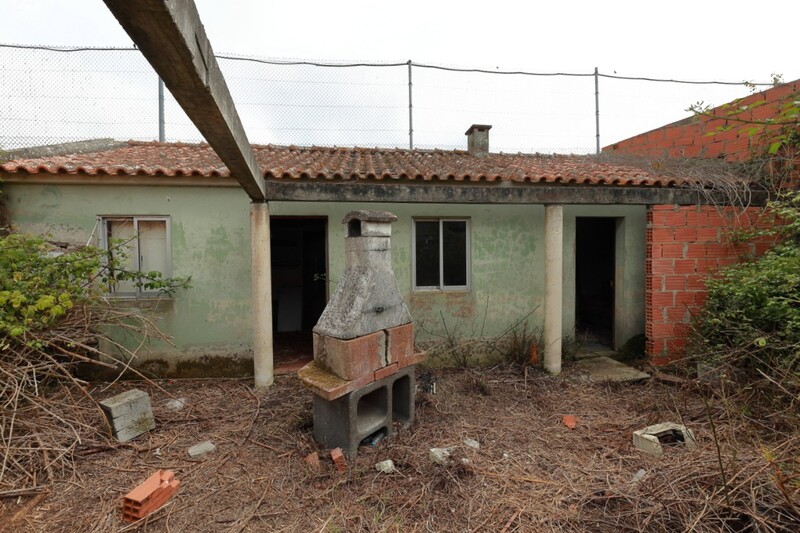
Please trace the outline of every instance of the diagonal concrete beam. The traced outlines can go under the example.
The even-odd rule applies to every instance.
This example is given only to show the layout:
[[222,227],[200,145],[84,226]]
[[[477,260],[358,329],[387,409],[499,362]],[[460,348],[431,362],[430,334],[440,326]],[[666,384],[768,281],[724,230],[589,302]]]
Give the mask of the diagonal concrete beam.
[[263,180],[222,73],[218,65],[193,0],[103,0],[107,6],[164,82],[177,101],[253,201],[265,201]]

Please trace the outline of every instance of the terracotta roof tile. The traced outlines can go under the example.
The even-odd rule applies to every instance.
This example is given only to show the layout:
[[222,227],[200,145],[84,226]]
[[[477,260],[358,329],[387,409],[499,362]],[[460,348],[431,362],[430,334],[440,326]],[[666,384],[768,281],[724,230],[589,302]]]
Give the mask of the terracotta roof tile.
[[[658,176],[636,167],[599,161],[590,156],[491,153],[481,157],[471,156],[465,151],[417,150],[364,148],[284,147],[286,146],[253,146],[258,163],[266,179],[283,180],[355,180],[380,181],[403,180],[426,182],[489,182],[502,181],[540,183],[591,184],[668,187],[682,184],[685,180],[672,177]],[[208,144],[161,143],[129,141],[126,145],[102,151],[10,161],[0,165],[0,171],[12,173],[47,173],[58,174],[228,177],[228,171]]]

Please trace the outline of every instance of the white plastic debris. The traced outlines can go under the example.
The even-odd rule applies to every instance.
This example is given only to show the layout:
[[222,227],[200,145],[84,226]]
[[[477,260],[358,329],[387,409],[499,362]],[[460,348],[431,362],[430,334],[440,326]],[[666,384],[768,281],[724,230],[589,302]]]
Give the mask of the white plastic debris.
[[637,483],[642,480],[645,476],[647,472],[643,469],[639,469],[636,474],[635,474],[631,480],[631,483]]
[[374,465],[377,471],[381,473],[385,473],[387,474],[395,472],[396,470],[393,460],[389,459],[377,463]]
[[480,448],[480,443],[476,440],[469,438],[465,438],[463,442],[467,446],[476,450]]
[[217,447],[210,441],[204,441],[193,446],[188,449],[188,453],[190,457],[195,458],[203,455],[210,452],[214,451]]

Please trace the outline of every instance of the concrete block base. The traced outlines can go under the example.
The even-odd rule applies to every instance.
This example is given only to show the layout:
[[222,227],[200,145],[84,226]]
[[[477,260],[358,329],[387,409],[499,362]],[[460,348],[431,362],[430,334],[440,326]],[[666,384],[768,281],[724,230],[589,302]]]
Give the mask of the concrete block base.
[[415,366],[408,366],[386,377],[331,401],[325,399],[315,394],[313,400],[314,434],[315,439],[328,448],[341,448],[350,461],[356,457],[360,442],[365,438],[381,430],[385,437],[391,437],[393,433],[393,421],[397,421],[404,425],[410,425],[414,419]]
[[697,446],[693,432],[685,426],[669,422],[646,427],[633,433],[633,444],[635,448],[646,453],[657,456],[662,456],[664,453],[663,445],[682,445],[689,449],[695,449]]
[[126,442],[142,434],[155,428],[155,424],[149,395],[144,391],[137,389],[132,389],[100,402],[101,407],[112,429],[114,437],[121,442]]

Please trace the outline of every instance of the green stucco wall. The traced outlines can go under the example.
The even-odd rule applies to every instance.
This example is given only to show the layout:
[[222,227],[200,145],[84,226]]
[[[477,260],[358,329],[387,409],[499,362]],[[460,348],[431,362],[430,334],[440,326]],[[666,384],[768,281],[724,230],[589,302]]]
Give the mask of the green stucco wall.
[[[540,328],[543,319],[544,271],[544,206],[536,205],[366,204],[344,203],[277,202],[270,205],[273,216],[328,216],[329,295],[342,275],[344,227],[340,222],[346,212],[356,209],[389,210],[399,217],[392,230],[393,265],[399,286],[417,324],[418,341],[429,342],[444,334],[443,321],[462,338],[497,335],[530,313],[528,328]],[[150,357],[165,357],[173,362],[202,355],[251,355],[250,296],[249,202],[242,190],[231,188],[47,185],[5,184],[11,222],[22,232],[49,233],[53,239],[85,244],[91,236],[98,215],[170,215],[171,221],[173,276],[192,276],[192,288],[178,293],[172,301],[149,311],[161,316],[160,328],[174,339],[175,348],[162,344],[151,346]],[[575,305],[574,269],[575,217],[582,216],[617,217],[617,344],[644,330],[645,206],[564,206],[564,334],[574,335]],[[412,217],[469,217],[471,226],[471,290],[457,292],[412,292]]]

